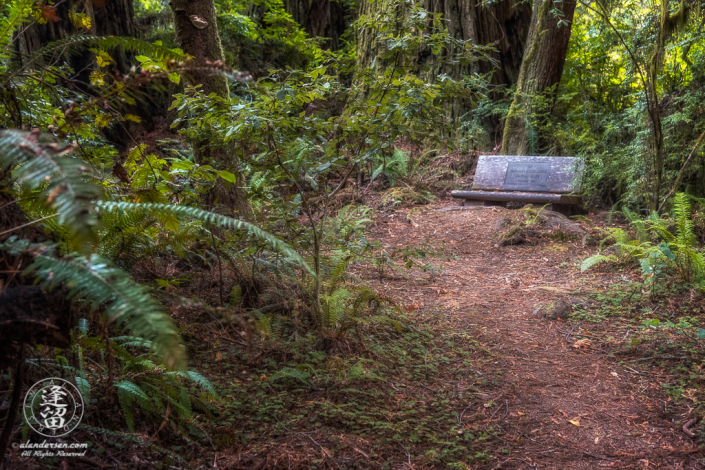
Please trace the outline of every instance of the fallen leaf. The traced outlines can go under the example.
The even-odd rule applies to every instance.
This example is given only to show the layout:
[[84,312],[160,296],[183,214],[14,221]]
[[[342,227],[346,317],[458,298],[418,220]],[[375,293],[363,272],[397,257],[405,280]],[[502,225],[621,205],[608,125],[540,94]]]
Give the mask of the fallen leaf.
[[57,14],[55,7],[42,4],[41,7],[42,8],[41,17],[46,21],[58,22],[60,19]]
[[568,420],[569,423],[574,425],[576,426],[580,426],[580,423],[578,418],[577,418],[573,420]]

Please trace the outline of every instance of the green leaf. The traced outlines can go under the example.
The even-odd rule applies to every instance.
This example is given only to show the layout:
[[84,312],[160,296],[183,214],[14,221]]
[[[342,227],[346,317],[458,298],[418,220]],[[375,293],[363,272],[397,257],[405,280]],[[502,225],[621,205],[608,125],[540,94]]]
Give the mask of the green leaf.
[[177,72],[173,72],[168,75],[168,79],[172,82],[179,85],[181,77],[179,73]]
[[219,171],[218,174],[222,179],[231,183],[236,183],[237,179],[236,175],[230,172],[223,170],[224,171]]

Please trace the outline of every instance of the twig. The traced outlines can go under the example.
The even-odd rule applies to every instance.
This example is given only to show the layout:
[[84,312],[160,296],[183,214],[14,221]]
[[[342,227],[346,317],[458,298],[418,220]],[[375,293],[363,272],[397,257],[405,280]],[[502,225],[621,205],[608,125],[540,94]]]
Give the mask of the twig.
[[53,214],[53,215],[41,218],[13,228],[0,232],[0,236],[10,233],[15,231],[35,224],[55,217],[59,214]]
[[427,386],[423,384],[419,384],[420,386],[429,390],[435,393],[438,393],[438,391]]
[[507,415],[509,406],[508,405],[508,400],[505,400],[505,402],[495,409],[488,422],[485,424],[484,429],[486,430],[489,425],[492,421],[494,417],[498,412],[500,410],[506,406],[506,410],[504,414],[500,419],[499,421],[503,420]]
[[623,365],[623,367],[627,369],[633,373],[639,375],[646,376],[653,375],[651,374],[645,373],[637,371],[634,369]]
[[462,419],[464,414],[471,406],[472,405],[468,405],[461,413],[458,420],[460,425],[461,423],[462,425]]
[[651,356],[653,357],[641,358],[634,361],[639,362],[658,359],[659,360],[682,360],[691,359],[687,356]]
[[305,436],[311,440],[314,444],[320,447],[323,452],[327,457],[333,461],[337,468],[340,468],[337,463],[330,455],[326,449],[320,444],[307,434],[303,433],[297,433],[304,436]]
[[160,426],[152,436],[151,438],[148,438],[148,440],[153,440],[158,434],[166,425],[168,421],[171,410],[169,405],[167,405],[167,407],[164,419]]
[[582,451],[582,455],[583,454],[597,459],[604,460],[613,462],[617,460],[615,459],[597,454],[590,453],[585,451]]
[[683,425],[682,429],[684,433],[693,438],[695,438],[696,434],[692,431],[689,428],[697,422],[697,418],[692,418],[692,419],[688,421]]

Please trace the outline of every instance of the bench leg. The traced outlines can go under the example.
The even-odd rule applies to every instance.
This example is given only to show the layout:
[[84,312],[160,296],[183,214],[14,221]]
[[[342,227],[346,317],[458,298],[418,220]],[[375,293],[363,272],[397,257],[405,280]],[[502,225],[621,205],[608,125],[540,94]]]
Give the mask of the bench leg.
[[506,207],[506,202],[504,201],[490,201],[486,200],[485,202],[484,200],[484,206],[491,206],[502,207]]

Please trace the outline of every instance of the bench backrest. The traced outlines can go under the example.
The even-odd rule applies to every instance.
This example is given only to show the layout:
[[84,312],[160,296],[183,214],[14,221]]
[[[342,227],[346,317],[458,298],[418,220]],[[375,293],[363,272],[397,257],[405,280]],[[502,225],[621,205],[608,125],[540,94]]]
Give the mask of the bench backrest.
[[567,193],[579,192],[583,166],[582,160],[576,157],[509,156],[499,156],[481,155],[479,158],[473,184],[473,190],[502,190],[532,192]]

